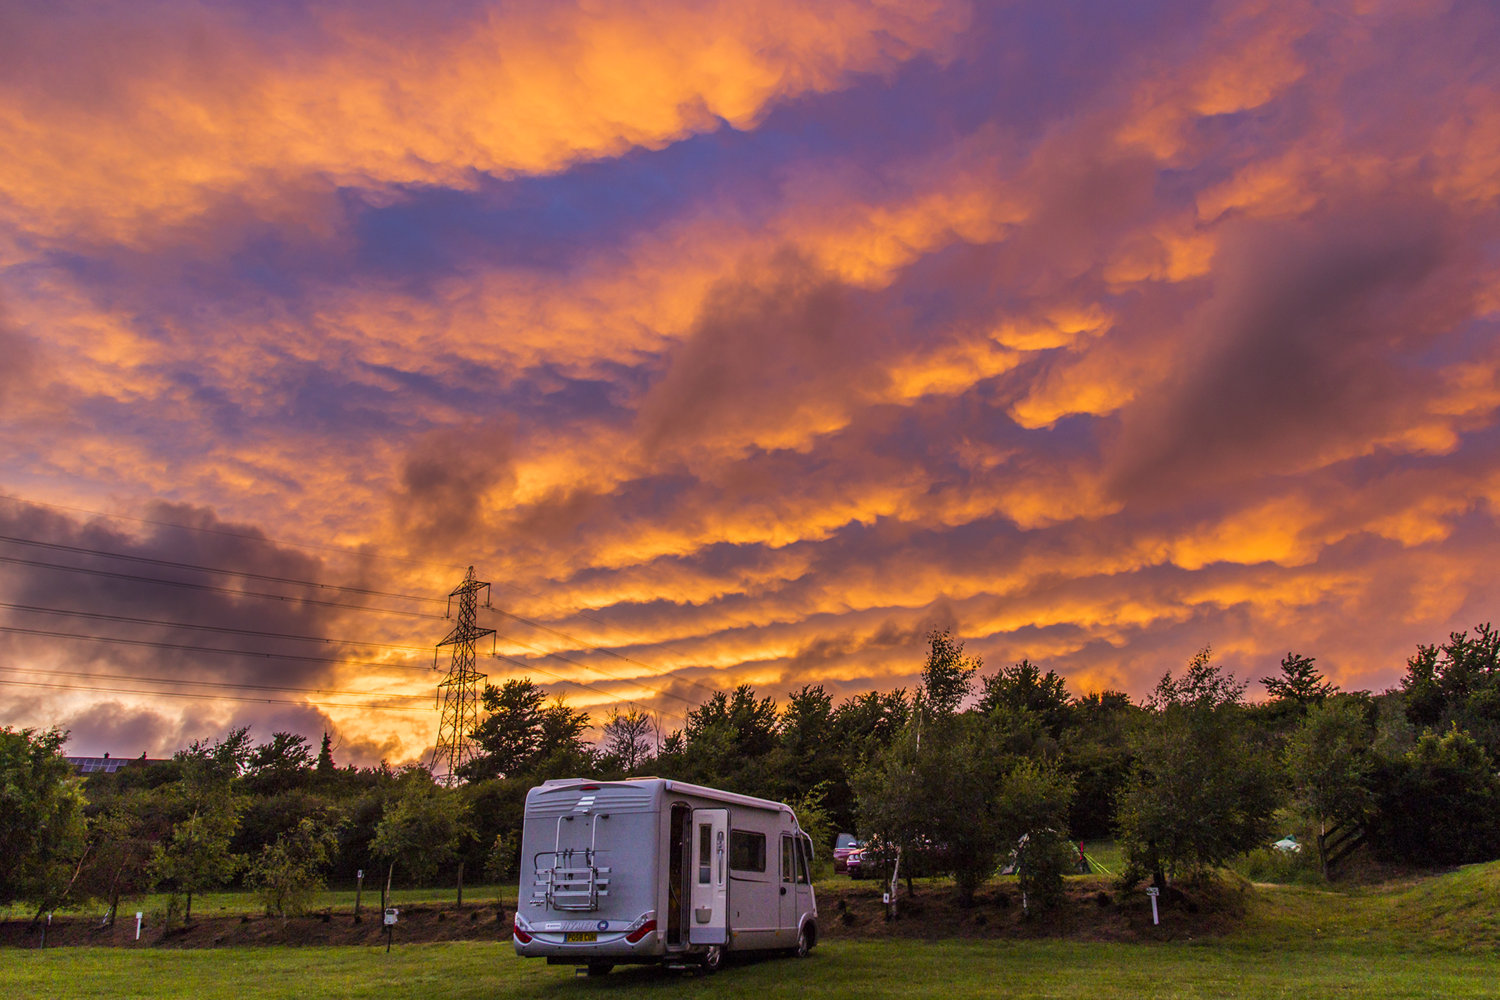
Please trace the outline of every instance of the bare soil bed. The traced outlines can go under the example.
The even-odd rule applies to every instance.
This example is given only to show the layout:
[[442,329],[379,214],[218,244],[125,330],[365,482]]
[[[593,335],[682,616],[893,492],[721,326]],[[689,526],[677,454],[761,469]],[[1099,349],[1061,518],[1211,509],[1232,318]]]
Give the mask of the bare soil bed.
[[[1152,925],[1150,902],[1142,888],[1122,895],[1108,878],[1069,879],[1065,899],[1049,911],[1025,905],[1014,883],[995,883],[979,891],[971,908],[960,907],[951,885],[919,885],[915,895],[900,894],[897,914],[889,919],[879,889],[866,884],[819,889],[819,932],[823,939],[916,939],[1049,938],[1095,941],[1167,940],[1217,936],[1234,929],[1244,912],[1246,886],[1224,885],[1166,889],[1160,898],[1161,925]],[[188,927],[169,931],[149,919],[136,941],[134,913],[123,911],[114,927],[101,927],[97,918],[57,916],[46,933],[46,947],[107,946],[130,948],[192,948],[313,945],[380,946],[387,941],[379,909],[367,908],[357,922],[351,911],[333,911],[295,917],[231,916],[196,917]],[[489,903],[459,908],[450,904],[403,907],[391,938],[396,945],[424,942],[473,941],[508,942],[512,914]],[[36,948],[41,945],[41,929],[27,920],[0,921],[0,947]]]

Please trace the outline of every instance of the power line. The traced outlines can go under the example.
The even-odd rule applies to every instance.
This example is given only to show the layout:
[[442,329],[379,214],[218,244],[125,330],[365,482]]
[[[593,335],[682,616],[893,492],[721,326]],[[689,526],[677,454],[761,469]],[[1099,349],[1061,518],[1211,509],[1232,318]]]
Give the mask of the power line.
[[282,660],[416,671],[431,673],[437,667],[379,661],[353,660],[336,657],[315,656],[303,654],[275,653],[234,649],[121,637],[89,635],[67,632],[27,628],[19,626],[0,626],[0,632],[148,647],[197,652],[205,652],[253,658]]
[[[0,535],[0,541],[115,559],[135,561],[159,566],[372,596],[446,604],[445,599],[324,583],[113,552],[89,547]],[[188,588],[231,595],[290,601],[313,605],[361,610],[406,617],[437,619],[448,617],[413,612],[247,591],[201,584],[116,573],[109,571],[0,556],[0,561],[113,578]],[[562,638],[586,650],[611,657],[644,669],[654,676],[662,676],[654,666],[601,645],[589,642],[562,630],[500,608],[485,605],[501,616]],[[623,679],[590,665],[582,664],[554,653],[545,654],[619,680]],[[712,695],[717,689],[689,678],[678,678],[681,682]],[[185,525],[137,518],[127,519],[197,530]],[[23,498],[0,494],[0,499],[21,503],[34,503]],[[65,508],[103,516],[114,516],[85,508]],[[659,691],[663,695],[694,705],[689,699]],[[260,540],[258,536],[229,532],[216,532]],[[42,506],[63,506],[34,502]]]
[[360,640],[345,640],[316,636],[276,633],[260,630],[202,624],[183,623],[91,612],[23,605],[0,602],[0,608],[27,612],[87,618],[172,628],[190,629],[298,641],[306,641],[337,645],[346,645],[425,652],[432,647],[400,644],[380,643]]
[[[332,657],[315,657],[301,654],[263,653],[122,637],[80,635],[14,626],[0,626],[0,632],[40,635],[53,638],[65,638],[242,656],[357,665],[361,664],[391,669],[431,671],[432,667],[364,661],[350,661]],[[261,637],[380,647],[425,652],[429,647],[404,646],[395,644],[357,643],[307,636],[299,636],[204,625],[193,625],[69,610],[34,607],[0,602],[0,608],[69,616],[87,617],[141,624],[214,630]],[[617,695],[584,681],[575,680],[518,659],[497,653],[491,655],[521,668],[615,699]],[[674,698],[692,707],[698,706],[689,700],[634,679],[604,675],[612,680],[643,687],[663,697]],[[589,668],[556,654],[549,655],[584,669]],[[684,715],[663,710],[664,714],[687,721]]]
[[[592,683],[573,679],[537,667],[533,664],[498,653],[491,653],[492,658],[500,659],[513,664],[528,672],[540,673],[553,678],[563,683],[571,684],[618,701],[618,695],[599,687]],[[686,724],[687,720],[685,715],[663,709],[661,713],[670,717],[680,719]],[[625,684],[630,682],[621,679]]]
[[[259,533],[242,532],[184,524],[176,522],[105,512],[89,508],[46,502],[12,495],[0,494],[0,500],[10,501],[19,504],[89,514],[94,516],[243,539],[269,545],[338,552],[360,558],[367,556],[372,550],[368,548],[292,541],[271,538]],[[414,565],[461,570],[460,566],[429,560],[420,560],[379,553],[379,557],[386,560]]]
[[[88,514],[100,517],[238,538],[265,544],[339,552],[360,557],[370,555],[371,549],[325,544],[293,542],[271,538],[258,533],[241,532],[184,524],[177,522],[111,513],[83,507],[46,502],[8,494],[0,494],[0,499],[18,504]],[[444,604],[444,599],[327,584],[174,562],[80,547],[0,535],[0,540],[80,552],[112,558],[128,559],[181,568],[354,593]],[[661,676],[653,666],[600,645],[587,642],[563,631],[499,608],[491,608],[504,617],[551,633],[592,651],[628,662]],[[413,565],[449,568],[461,568],[454,565],[428,560],[415,560],[377,552],[380,558]],[[679,678],[682,682],[711,694],[718,690],[689,678]],[[609,624],[584,611],[577,611],[577,615],[603,625]],[[512,587],[536,597],[543,596],[513,583]],[[385,613],[418,616],[413,613],[386,611]],[[321,603],[308,599],[304,603]],[[234,591],[251,597],[247,592]]]
[[[593,645],[580,638],[558,629],[543,624],[492,605],[489,609],[504,617],[555,635],[584,648],[612,657],[653,672],[651,676],[663,676],[651,665],[619,653],[606,647]],[[684,683],[698,688],[712,695],[718,693],[717,689],[688,678],[680,678]],[[591,669],[604,673],[600,668],[588,666],[584,669]],[[567,660],[554,653],[543,653],[547,655]]]
[[92,568],[52,563],[10,556],[0,555],[1,562],[89,575],[191,589],[240,597],[261,598],[308,605],[349,609],[412,618],[446,620],[444,615],[384,608],[298,596],[249,591],[197,582],[169,580]]
[[50,668],[0,667],[0,673],[40,674],[88,678],[220,688],[245,689],[353,697],[378,697],[384,699],[420,700],[425,703],[428,699],[426,695],[411,695],[392,692],[376,692],[310,688],[282,685],[270,685],[224,681],[213,681],[128,674],[58,670]]
[[170,568],[232,576],[263,581],[364,595],[433,603],[446,603],[445,599],[419,595],[413,595],[311,581],[241,570],[235,570],[180,562],[139,555],[118,553],[92,548],[11,536],[0,535],[0,541],[67,552],[143,563]]
[[506,635],[505,640],[536,651],[542,656],[559,660],[586,670],[591,670],[613,680],[625,683],[633,683],[651,690],[664,697],[673,698],[695,708],[699,707],[698,703],[677,694],[654,687],[635,678],[623,677],[608,673],[599,668],[579,662],[557,653],[544,651]]
[[0,685],[22,686],[58,690],[99,692],[138,695],[150,697],[173,697],[199,701],[212,700],[222,700],[262,704],[283,704],[301,707],[324,708],[341,708],[426,714],[432,710],[425,708],[414,708],[376,704],[361,704],[305,701],[219,694],[209,697],[201,694],[155,690],[147,691],[108,686],[66,685],[41,682],[18,681],[0,678]]

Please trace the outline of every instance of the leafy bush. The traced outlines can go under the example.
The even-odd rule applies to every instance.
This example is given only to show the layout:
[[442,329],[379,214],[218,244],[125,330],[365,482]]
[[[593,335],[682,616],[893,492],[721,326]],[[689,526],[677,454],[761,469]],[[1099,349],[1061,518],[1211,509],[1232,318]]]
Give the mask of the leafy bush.
[[258,894],[265,907],[266,915],[284,917],[304,913],[314,896],[326,886],[322,872],[337,844],[336,828],[304,817],[293,830],[279,836],[274,843],[264,846],[260,856],[251,864],[247,882]]
[[1054,829],[1042,829],[1027,835],[1024,845],[1018,851],[1017,873],[1019,886],[1026,897],[1028,907],[1047,909],[1061,901],[1064,887],[1063,876],[1073,870],[1077,855],[1076,846],[1059,831]]
[[1423,864],[1458,864],[1487,860],[1500,856],[1500,778],[1495,773],[1493,763],[1482,746],[1462,730],[1454,729],[1442,735],[1426,731],[1403,758],[1389,763],[1378,776],[1377,811],[1373,821],[1372,840],[1381,853],[1409,862]]

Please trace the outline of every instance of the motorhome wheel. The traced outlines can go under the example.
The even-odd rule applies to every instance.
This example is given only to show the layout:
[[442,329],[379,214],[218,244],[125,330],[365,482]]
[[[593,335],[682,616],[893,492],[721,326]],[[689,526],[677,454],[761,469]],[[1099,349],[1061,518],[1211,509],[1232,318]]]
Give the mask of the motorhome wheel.
[[796,956],[800,958],[807,957],[811,949],[811,942],[807,927],[804,925],[799,931],[796,946]]
[[711,944],[703,954],[700,960],[700,967],[703,972],[710,973],[718,970],[722,964],[723,954],[721,946]]

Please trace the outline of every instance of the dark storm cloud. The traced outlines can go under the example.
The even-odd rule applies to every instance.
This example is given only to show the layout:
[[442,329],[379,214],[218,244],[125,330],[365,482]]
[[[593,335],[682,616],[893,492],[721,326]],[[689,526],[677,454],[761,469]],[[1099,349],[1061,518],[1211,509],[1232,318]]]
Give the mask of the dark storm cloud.
[[60,722],[60,727],[71,732],[66,751],[74,756],[101,756],[107,753],[115,757],[135,757],[164,758],[203,735],[201,725],[180,717],[167,715],[145,708],[124,705],[111,700],[102,700],[81,711],[68,716]]
[[758,432],[772,432],[805,408],[840,404],[870,387],[871,351],[881,330],[874,317],[863,312],[847,288],[791,254],[781,254],[765,272],[720,284],[708,299],[689,339],[674,353],[665,375],[649,392],[640,409],[639,433],[648,452],[682,442],[724,437],[754,440]]
[[1114,483],[1124,497],[1170,492],[1186,485],[1293,472],[1342,449],[1401,429],[1418,403],[1436,390],[1433,370],[1421,362],[1433,339],[1471,308],[1473,278],[1460,265],[1466,249],[1454,244],[1435,206],[1402,210],[1366,206],[1365,210],[1303,222],[1247,226],[1220,255],[1215,295],[1181,341],[1177,370],[1161,392],[1153,392],[1123,414],[1124,432],[1115,460]]
[[[328,640],[339,610],[298,600],[315,596],[308,588],[251,578],[247,574],[318,582],[325,576],[318,559],[271,544],[254,529],[221,521],[210,511],[182,505],[157,504],[155,518],[175,524],[150,524],[139,534],[128,534],[101,520],[82,522],[57,511],[9,501],[0,502],[0,534],[11,540],[0,542],[0,591],[8,603],[42,610],[5,609],[3,643],[9,663],[148,675],[193,680],[305,685],[332,674],[332,665],[311,660],[279,659],[279,655],[331,657],[341,648]],[[223,568],[227,573],[204,573],[179,566]],[[308,636],[312,642],[273,638],[271,634]],[[83,635],[131,641],[123,643],[84,640]],[[227,654],[179,646],[209,647],[239,651]],[[41,631],[61,634],[50,638],[31,634]],[[192,629],[196,625],[236,631]]]
[[404,537],[411,544],[426,550],[443,547],[468,535],[478,524],[484,508],[483,499],[491,489],[509,487],[513,482],[511,431],[506,427],[491,425],[440,429],[429,432],[407,452],[401,471],[399,486],[394,502]]

